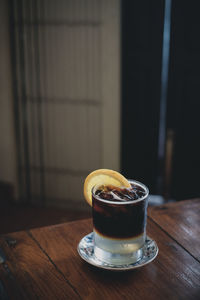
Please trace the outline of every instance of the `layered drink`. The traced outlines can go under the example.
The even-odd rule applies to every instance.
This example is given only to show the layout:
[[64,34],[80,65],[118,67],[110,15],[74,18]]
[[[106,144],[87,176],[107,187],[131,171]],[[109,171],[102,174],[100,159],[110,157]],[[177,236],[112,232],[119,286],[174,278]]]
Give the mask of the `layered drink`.
[[112,185],[97,185],[93,187],[92,194],[92,202],[94,237],[94,243],[95,245],[94,250],[96,257],[108,263],[116,263],[121,264],[135,262],[141,258],[142,254],[142,246],[144,246],[146,235],[147,199],[149,193],[146,186],[136,181],[128,181],[132,184],[130,188],[120,187],[116,187]]

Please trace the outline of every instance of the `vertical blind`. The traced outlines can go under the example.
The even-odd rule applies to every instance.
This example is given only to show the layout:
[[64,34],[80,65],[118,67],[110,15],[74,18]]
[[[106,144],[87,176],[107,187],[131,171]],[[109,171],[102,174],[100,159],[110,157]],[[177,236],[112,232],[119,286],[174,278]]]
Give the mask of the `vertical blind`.
[[[101,42],[104,38],[106,29],[102,26],[104,21],[103,13],[106,1],[90,0],[61,0],[57,1],[13,0],[11,4],[11,21],[14,29],[12,34],[13,50],[13,61],[15,68],[15,100],[16,133],[17,137],[19,177],[21,197],[32,203],[65,205],[70,206],[74,205],[74,201],[79,202],[82,198],[82,187],[84,179],[90,171],[104,166],[104,147],[105,139],[104,135],[105,129],[103,124],[106,105],[104,105],[105,91],[103,80],[105,49],[106,45]],[[114,64],[119,64],[115,55],[106,60],[111,64],[110,68],[115,72]],[[116,98],[116,106],[117,108],[118,103]],[[118,7],[111,1],[112,5]]]

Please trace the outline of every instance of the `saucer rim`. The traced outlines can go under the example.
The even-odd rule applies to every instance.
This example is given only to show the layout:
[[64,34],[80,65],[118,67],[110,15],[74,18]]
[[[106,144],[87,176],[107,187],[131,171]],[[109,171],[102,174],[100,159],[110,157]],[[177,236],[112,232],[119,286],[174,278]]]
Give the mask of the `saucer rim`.
[[[138,262],[128,264],[120,265],[116,264],[115,266],[114,264],[110,265],[109,264],[104,262],[97,258],[95,259],[97,259],[97,263],[86,258],[87,257],[83,256],[80,250],[80,247],[81,243],[87,236],[92,235],[93,235],[93,232],[89,232],[91,233],[85,235],[79,242],[77,247],[77,251],[79,255],[83,260],[89,264],[98,268],[113,271],[126,271],[142,267],[150,263],[157,257],[159,250],[159,249],[156,242],[152,238],[147,235],[146,238],[147,239],[154,243],[156,248],[154,256],[146,261],[142,263],[140,263],[140,259]],[[98,261],[103,263],[102,264],[98,264]]]

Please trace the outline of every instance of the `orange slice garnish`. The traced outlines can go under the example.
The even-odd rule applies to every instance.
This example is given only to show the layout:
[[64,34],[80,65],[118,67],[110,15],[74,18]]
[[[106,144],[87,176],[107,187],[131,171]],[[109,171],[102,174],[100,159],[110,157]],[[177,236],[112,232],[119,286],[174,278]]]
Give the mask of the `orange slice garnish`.
[[92,206],[92,188],[97,185],[110,185],[118,187],[125,187],[130,188],[131,186],[128,180],[122,175],[116,171],[115,171],[108,169],[99,169],[90,173],[86,178],[84,184],[84,196],[89,205]]

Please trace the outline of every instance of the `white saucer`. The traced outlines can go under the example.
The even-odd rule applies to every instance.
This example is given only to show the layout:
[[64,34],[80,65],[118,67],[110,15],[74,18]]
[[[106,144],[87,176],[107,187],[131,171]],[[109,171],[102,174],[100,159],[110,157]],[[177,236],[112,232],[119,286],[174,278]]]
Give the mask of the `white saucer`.
[[141,267],[149,263],[155,259],[158,253],[158,248],[156,242],[149,237],[147,236],[145,243],[145,244],[142,249],[143,253],[143,254],[140,260],[134,263],[119,265],[117,265],[106,263],[98,259],[94,254],[94,252],[93,231],[91,233],[83,237],[79,243],[77,248],[78,252],[82,259],[89,263],[90,264],[99,268],[116,271],[124,271],[133,269]]

